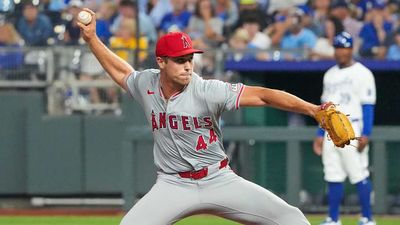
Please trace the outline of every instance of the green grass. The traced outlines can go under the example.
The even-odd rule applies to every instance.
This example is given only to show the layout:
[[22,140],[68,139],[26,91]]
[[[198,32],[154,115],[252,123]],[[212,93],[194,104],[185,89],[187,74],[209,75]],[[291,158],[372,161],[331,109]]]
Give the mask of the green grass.
[[[121,219],[121,216],[0,216],[0,225],[118,225]],[[205,216],[201,215],[187,218],[175,224],[178,225],[232,225],[239,224],[216,217],[210,216]],[[378,225],[400,225],[400,217],[385,217],[377,216],[376,218]],[[354,216],[346,216],[342,218],[342,225],[356,225],[358,217]],[[307,216],[312,225],[317,225],[323,218],[323,216]]]

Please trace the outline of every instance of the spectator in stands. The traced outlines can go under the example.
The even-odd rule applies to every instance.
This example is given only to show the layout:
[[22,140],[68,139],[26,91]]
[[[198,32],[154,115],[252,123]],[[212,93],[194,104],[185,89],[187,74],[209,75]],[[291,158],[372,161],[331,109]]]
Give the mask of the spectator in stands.
[[269,18],[265,11],[262,11],[259,4],[256,0],[240,0],[239,3],[239,17],[237,25],[237,27],[241,27],[243,24],[244,20],[247,15],[252,15],[258,18],[261,30],[265,29],[269,23]]
[[394,38],[394,42],[391,46],[390,44],[386,57],[387,60],[400,60],[400,29],[399,29],[395,32]]
[[171,0],[172,8],[172,12],[165,15],[162,20],[160,24],[159,31],[159,35],[165,34],[165,33],[173,31],[185,31],[189,25],[189,21],[192,15],[192,13],[188,11],[186,5],[186,1],[184,0]]
[[392,21],[394,23],[394,27],[397,28],[399,26],[400,12],[400,1],[398,0],[388,0],[390,1],[386,4],[385,11],[387,14],[388,19]]
[[340,19],[339,19],[334,16],[329,16],[325,23],[325,37],[330,41],[328,42],[333,43],[334,37],[345,30],[344,26]]
[[[190,35],[193,41],[193,46],[204,49],[212,49],[217,47],[224,41],[223,32],[223,22],[220,18],[216,16],[214,6],[210,0],[198,0],[194,5],[193,11],[190,17],[188,26],[185,31],[187,33]],[[211,51],[201,55],[195,55],[194,60],[196,64],[195,72],[209,78],[214,76],[215,68],[215,52]]]
[[193,14],[195,10],[195,6],[198,0],[188,0],[184,1],[186,2],[186,8],[189,12]]
[[341,20],[334,16],[330,15],[330,0],[322,0],[320,1],[314,0],[315,11],[312,12],[313,17],[312,24],[310,28],[313,32],[317,34],[318,38],[316,43],[310,54],[309,58],[312,60],[321,60],[334,59],[334,49],[332,44],[333,42],[333,38],[338,34],[344,31],[344,27]]
[[23,8],[23,17],[20,18],[18,22],[17,29],[20,34],[24,40],[26,45],[31,46],[44,46],[48,45],[48,40],[52,37],[53,33],[53,27],[51,22],[49,18],[45,15],[39,12],[38,5],[37,5],[30,1],[24,3]]
[[285,19],[282,23],[283,31],[281,29],[280,34],[283,34],[280,44],[281,50],[290,50],[290,52],[286,52],[283,56],[283,60],[296,60],[303,59],[308,56],[306,53],[315,46],[317,40],[317,36],[310,30],[304,27],[302,23],[302,18],[304,14],[301,10],[297,9],[293,9]]
[[65,24],[65,29],[63,42],[67,45],[79,45],[80,37],[80,29],[77,24],[77,20],[79,12],[82,10],[83,4],[81,0],[71,0],[68,4],[67,12],[70,16],[70,20],[68,20]]
[[96,31],[98,36],[101,40],[101,41],[107,45],[109,44],[109,39],[111,38],[112,34],[111,29],[111,25],[114,21],[118,15],[117,10],[117,6],[114,1],[115,0],[104,0],[100,5],[96,15],[97,20],[96,23]]
[[349,2],[349,8],[351,16],[356,19],[360,21],[366,20],[366,16],[371,9],[377,5],[379,5],[386,4],[384,3],[388,1],[386,0],[352,0],[350,1]]
[[334,59],[334,48],[332,44],[333,42],[333,38],[338,34],[344,31],[344,29],[343,25],[340,20],[335,17],[331,16],[325,21],[325,32],[324,30],[325,35],[323,36],[318,37],[317,41],[315,45],[310,54],[310,59],[313,60],[321,60]]
[[136,31],[136,21],[131,18],[123,18],[118,29],[115,33],[110,40],[110,48],[115,49],[115,53],[120,57],[126,61],[132,64],[134,59],[133,55],[134,51],[133,50],[139,49],[139,62],[141,63],[145,60],[147,56],[148,42],[146,36],[141,36],[139,40],[139,46],[137,46]]
[[23,41],[16,30],[13,24],[5,21],[0,21],[0,49],[6,47],[8,48],[0,51],[0,70],[9,69],[14,69],[22,65],[23,65],[23,53],[22,49]]
[[359,34],[363,24],[362,22],[355,19],[351,17],[351,13],[348,4],[343,0],[337,0],[334,2],[332,2],[331,9],[331,15],[339,19],[342,23],[344,27],[344,30],[350,34],[353,38],[354,47],[353,48],[353,52],[358,52],[358,50],[360,43]]
[[303,24],[312,31],[318,36],[320,37],[322,36],[326,36],[325,29],[326,21],[328,20],[329,16],[330,8],[330,4],[331,0],[311,0],[310,6],[306,6],[304,10],[306,14],[303,18]]
[[243,28],[237,28],[229,40],[229,45],[231,52],[230,51],[227,57],[227,60],[241,61],[242,60],[255,60],[256,58],[256,54],[251,49],[255,50],[254,46],[249,45],[250,41],[250,37],[247,31]]
[[172,12],[172,6],[170,0],[152,0],[148,2],[147,11],[147,13],[150,17],[155,27],[159,27],[161,22],[161,21],[165,15],[171,12]]
[[247,14],[249,15],[243,16],[243,21],[242,28],[244,28],[248,33],[250,40],[249,45],[257,49],[261,50],[265,50],[269,49],[271,45],[271,41],[269,37],[265,33],[261,32],[261,23],[257,15],[251,14]]
[[234,27],[235,27],[238,20],[239,12],[238,13],[238,8],[234,1],[232,0],[215,0],[215,5],[216,15],[223,20],[223,33],[229,36],[230,33]]
[[63,23],[63,20],[61,15],[63,11],[67,8],[67,5],[65,1],[63,0],[41,0],[40,3],[41,4],[40,11],[41,11],[50,18],[51,22],[52,22],[53,26],[58,25]]
[[370,11],[371,15],[371,22],[365,23],[361,30],[359,35],[361,39],[361,45],[359,50],[359,54],[364,57],[371,58],[380,59],[384,59],[386,56],[386,46],[384,45],[386,38],[387,34],[391,33],[392,29],[392,23],[384,18],[385,17],[383,9],[384,5],[377,5]]
[[[111,32],[115,34],[123,18],[127,18],[136,19],[136,15],[137,11],[136,5],[133,1],[129,0],[121,0],[119,4],[119,14],[117,18],[116,18],[111,26]],[[157,33],[154,25],[151,20],[149,16],[143,12],[139,12],[139,25],[140,35],[142,35],[146,36],[150,44],[151,43],[155,43],[155,42],[157,38]]]
[[287,30],[288,26],[290,25],[288,20],[286,20],[287,17],[289,13],[289,9],[285,9],[285,10],[278,11],[274,13],[274,22],[263,31],[270,37],[271,41],[271,45],[276,48],[280,48],[280,44],[283,36]]
[[244,28],[240,27],[241,28],[237,28],[229,40],[229,46],[231,51],[229,53],[227,57],[228,60],[240,61],[243,60],[256,60],[265,61],[270,59],[269,53],[265,51],[261,51],[261,49],[257,47],[253,44],[251,43],[252,39],[252,38],[248,31]]
[[198,0],[195,7],[194,15],[191,16],[188,27],[186,31],[191,37],[193,41],[193,45],[197,48],[203,49],[207,49],[216,47],[224,40],[223,33],[223,22],[220,18],[215,16],[215,11],[211,2],[211,0]]

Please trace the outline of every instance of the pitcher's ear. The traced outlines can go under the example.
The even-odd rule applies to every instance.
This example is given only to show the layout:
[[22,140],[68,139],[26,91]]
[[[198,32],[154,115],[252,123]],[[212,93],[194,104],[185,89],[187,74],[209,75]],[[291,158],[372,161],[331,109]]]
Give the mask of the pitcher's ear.
[[163,69],[165,66],[166,63],[167,65],[168,59],[167,57],[158,57],[156,58],[157,64],[158,64],[160,69]]

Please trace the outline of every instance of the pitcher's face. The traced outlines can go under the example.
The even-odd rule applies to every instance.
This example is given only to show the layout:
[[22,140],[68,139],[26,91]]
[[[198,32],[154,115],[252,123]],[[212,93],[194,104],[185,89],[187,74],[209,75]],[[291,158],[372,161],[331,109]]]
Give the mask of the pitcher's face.
[[178,85],[183,86],[187,85],[190,82],[193,71],[194,64],[193,59],[193,54],[189,54],[187,55],[176,57],[159,57],[158,56],[157,61],[161,70],[165,73],[167,80],[172,82]]

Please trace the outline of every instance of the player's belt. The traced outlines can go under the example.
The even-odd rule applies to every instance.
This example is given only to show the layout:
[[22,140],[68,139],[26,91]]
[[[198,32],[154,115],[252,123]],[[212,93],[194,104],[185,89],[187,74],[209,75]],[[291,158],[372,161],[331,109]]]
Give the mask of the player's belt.
[[180,172],[178,173],[180,177],[185,178],[190,178],[196,180],[201,179],[205,177],[210,173],[218,171],[220,169],[225,168],[228,164],[229,161],[228,158],[225,158],[225,159],[221,161],[217,164],[214,164],[196,171],[192,171]]

